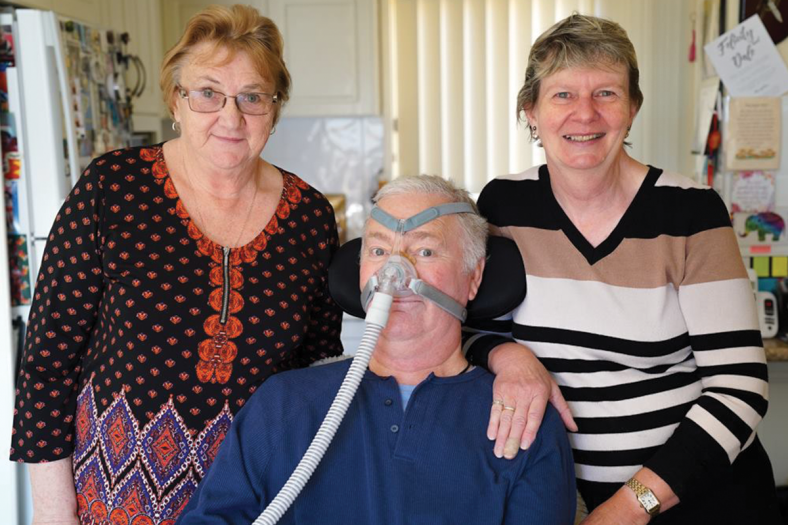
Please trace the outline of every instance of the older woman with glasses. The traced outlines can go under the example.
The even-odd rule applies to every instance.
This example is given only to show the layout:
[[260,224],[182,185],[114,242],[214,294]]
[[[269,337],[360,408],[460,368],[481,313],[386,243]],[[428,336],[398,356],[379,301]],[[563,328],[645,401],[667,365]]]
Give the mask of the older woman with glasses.
[[341,353],[341,313],[326,293],[326,267],[338,243],[333,209],[321,194],[297,177],[259,158],[288,98],[290,78],[282,57],[283,41],[275,25],[252,8],[237,5],[230,8],[213,6],[192,17],[181,39],[163,60],[161,85],[179,137],[163,144],[112,152],[93,161],[67,199],[51,231],[39,276],[17,388],[11,458],[29,463],[36,523],[173,523],[210,466],[234,416],[261,383],[272,374]]

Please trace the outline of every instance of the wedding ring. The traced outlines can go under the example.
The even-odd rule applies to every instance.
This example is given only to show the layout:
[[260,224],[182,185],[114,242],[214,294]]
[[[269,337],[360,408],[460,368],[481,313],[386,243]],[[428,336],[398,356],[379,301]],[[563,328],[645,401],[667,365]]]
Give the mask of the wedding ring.
[[503,400],[497,399],[492,402],[492,406],[499,405],[503,406],[504,404]]
[[503,410],[507,410],[514,411],[516,410],[515,407],[503,405]]

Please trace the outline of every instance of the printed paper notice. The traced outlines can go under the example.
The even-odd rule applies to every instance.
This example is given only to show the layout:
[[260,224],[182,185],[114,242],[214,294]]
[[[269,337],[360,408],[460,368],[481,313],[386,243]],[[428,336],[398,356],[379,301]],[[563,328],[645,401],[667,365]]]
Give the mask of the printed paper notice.
[[725,145],[726,159],[726,167],[730,170],[775,170],[779,168],[779,153],[781,137],[781,99],[772,97],[762,97],[758,98],[732,98],[730,102],[728,131]]
[[732,97],[777,97],[788,91],[788,69],[781,57],[758,15],[753,15],[730,31],[703,47]]
[[731,193],[731,213],[745,212],[756,213],[773,211],[775,203],[775,177],[773,173],[758,171],[745,171],[734,174]]

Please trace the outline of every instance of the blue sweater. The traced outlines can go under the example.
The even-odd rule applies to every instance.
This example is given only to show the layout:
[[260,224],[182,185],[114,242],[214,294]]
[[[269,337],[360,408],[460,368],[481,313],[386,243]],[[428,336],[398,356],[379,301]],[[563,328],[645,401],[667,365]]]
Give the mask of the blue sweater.
[[[564,428],[556,412],[549,406],[535,442],[513,460],[497,459],[485,434],[492,400],[492,375],[478,368],[458,376],[442,378],[431,375],[415,389],[404,413],[396,379],[379,377],[368,371],[335,438],[311,480],[280,524],[472,524],[572,524],[576,501],[573,458]],[[346,361],[329,365],[280,373],[267,380],[239,413],[215,461],[179,520],[178,524],[250,524],[279,491],[299,461],[323,419],[350,363]]]

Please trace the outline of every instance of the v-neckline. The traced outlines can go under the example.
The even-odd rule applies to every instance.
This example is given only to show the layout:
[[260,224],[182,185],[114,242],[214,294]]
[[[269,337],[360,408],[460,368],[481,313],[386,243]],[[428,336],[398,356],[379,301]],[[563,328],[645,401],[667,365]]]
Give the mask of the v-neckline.
[[654,185],[663,171],[648,165],[649,170],[636,194],[613,230],[598,246],[594,247],[578,229],[566,214],[554,195],[551,184],[549,171],[546,164],[539,167],[539,180],[544,192],[547,197],[548,207],[553,207],[552,211],[558,219],[559,226],[573,246],[583,255],[591,266],[612,253],[622,242],[628,225],[635,214],[635,210],[639,207],[639,203]]

